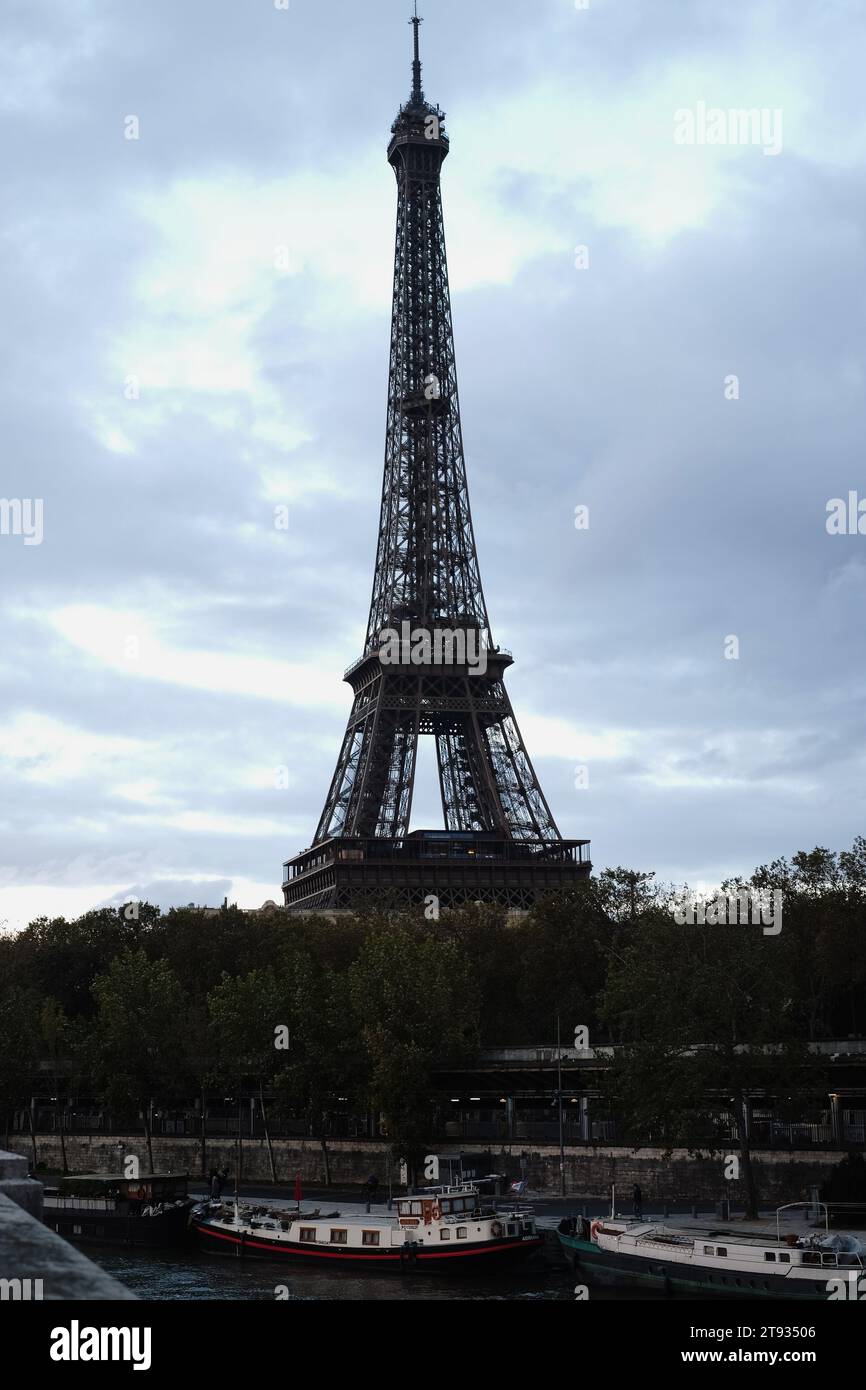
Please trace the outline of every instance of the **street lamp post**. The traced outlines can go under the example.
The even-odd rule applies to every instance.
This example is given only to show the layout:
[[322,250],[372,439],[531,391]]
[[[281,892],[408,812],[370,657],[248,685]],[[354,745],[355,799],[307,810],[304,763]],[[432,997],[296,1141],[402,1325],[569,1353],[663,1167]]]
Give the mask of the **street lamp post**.
[[558,1109],[559,1146],[560,1156],[559,1161],[560,1175],[560,1191],[563,1198],[566,1194],[563,1111],[562,1094],[562,1060],[560,1026],[560,1017],[557,1012],[556,1019],[557,1049],[557,1087]]

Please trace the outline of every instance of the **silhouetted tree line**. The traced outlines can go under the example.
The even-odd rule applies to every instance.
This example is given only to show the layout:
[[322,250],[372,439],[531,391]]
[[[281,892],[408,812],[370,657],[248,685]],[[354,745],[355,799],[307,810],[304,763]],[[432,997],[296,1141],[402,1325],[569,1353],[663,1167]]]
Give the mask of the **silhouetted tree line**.
[[[787,1085],[803,1065],[807,1041],[859,1033],[866,1029],[866,839],[859,837],[850,851],[811,850],[759,867],[749,880],[730,880],[725,891],[782,892],[783,930],[768,936],[755,924],[680,926],[670,915],[680,889],[658,884],[653,874],[610,868],[567,895],[550,897],[520,919],[492,906],[474,906],[427,921],[422,911],[374,912],[336,920],[245,914],[230,906],[211,916],[191,907],[162,913],[149,904],[93,910],[75,920],[39,918],[18,934],[0,936],[0,1106],[8,1111],[27,1105],[37,1062],[99,1096],[117,1112],[144,1115],[154,1094],[162,1104],[217,1086],[255,1085],[285,1106],[303,1110],[315,1134],[335,1093],[385,1114],[393,1141],[405,1151],[422,1149],[428,1136],[433,1067],[470,1061],[482,1046],[553,1043],[558,1015],[567,1047],[576,1024],[587,1026],[592,1047],[616,1042],[620,1056],[610,1086],[636,1140],[649,1133],[685,1143],[706,1092],[725,1089],[734,1115],[750,1088]],[[288,1050],[275,1046],[278,1028],[288,1029]]]

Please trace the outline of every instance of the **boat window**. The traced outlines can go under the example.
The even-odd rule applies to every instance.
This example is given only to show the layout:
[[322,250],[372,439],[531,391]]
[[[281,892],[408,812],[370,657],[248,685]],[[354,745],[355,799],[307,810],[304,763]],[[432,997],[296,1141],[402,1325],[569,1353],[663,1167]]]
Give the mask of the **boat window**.
[[524,1233],[528,1234],[532,1234],[534,1231],[534,1225],[532,1221],[525,1221],[523,1224]]
[[331,1243],[344,1245],[347,1244],[347,1229],[332,1229],[330,1233],[330,1239]]
[[715,1252],[715,1248],[711,1245],[703,1245],[703,1253],[706,1255],[713,1255]]
[[467,1227],[457,1227],[457,1239],[463,1239],[467,1238]]
[[776,1262],[776,1257],[775,1253],[767,1251],[764,1254],[765,1261],[772,1262]]
[[440,1203],[442,1214],[451,1214],[453,1209],[452,1202],[444,1200]]
[[450,1240],[451,1236],[450,1230],[446,1229],[442,1229],[440,1232],[440,1240]]
[[507,1233],[512,1236],[516,1234],[516,1224],[512,1223],[509,1223],[507,1229]]
[[422,1203],[419,1201],[413,1201],[410,1208],[412,1215],[422,1215]]
[[316,1228],[301,1228],[299,1238],[301,1242],[315,1242],[316,1238]]
[[362,1232],[362,1242],[364,1246],[379,1246],[379,1231],[366,1230]]
[[724,1247],[718,1247],[716,1251],[717,1256],[722,1257],[727,1257],[727,1249]]
[[778,1259],[779,1257],[779,1262],[783,1262],[790,1263],[790,1254],[786,1253],[780,1253]]

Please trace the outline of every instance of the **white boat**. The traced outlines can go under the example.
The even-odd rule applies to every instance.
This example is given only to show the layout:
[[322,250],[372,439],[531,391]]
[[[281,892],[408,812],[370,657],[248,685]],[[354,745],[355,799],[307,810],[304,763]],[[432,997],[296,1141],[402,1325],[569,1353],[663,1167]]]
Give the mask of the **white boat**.
[[526,1257],[544,1245],[531,1208],[516,1206],[501,1209],[471,1184],[427,1188],[413,1195],[395,1199],[395,1213],[308,1215],[290,1210],[221,1202],[203,1203],[192,1212],[191,1224],[203,1248],[214,1253],[245,1257],[281,1259],[340,1267],[458,1272],[494,1266]]
[[799,1229],[783,1232],[784,1215],[812,1204],[798,1203],[779,1208],[774,1222],[765,1229],[734,1229],[732,1224],[701,1228],[608,1217],[591,1221],[583,1217],[559,1224],[559,1239],[578,1279],[609,1285],[642,1285],[673,1293],[710,1294],[742,1298],[777,1297],[788,1299],[846,1299],[866,1296],[866,1248],[857,1235],[829,1230],[829,1211],[822,1203],[824,1230],[799,1223]]

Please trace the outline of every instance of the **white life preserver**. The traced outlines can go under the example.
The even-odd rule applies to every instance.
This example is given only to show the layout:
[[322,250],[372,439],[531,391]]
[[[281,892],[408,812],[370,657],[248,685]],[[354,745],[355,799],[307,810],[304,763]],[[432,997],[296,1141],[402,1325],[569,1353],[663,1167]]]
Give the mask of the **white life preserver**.
[[434,1202],[431,1212],[432,1219],[436,1221],[440,1220],[442,1214],[440,1205]]
[[501,1237],[503,1230],[502,1224],[498,1221],[494,1221],[491,1225],[491,1233],[493,1237]]
[[603,1226],[603,1222],[598,1219],[591,1221],[590,1232],[590,1240],[596,1243],[598,1242],[598,1232]]

